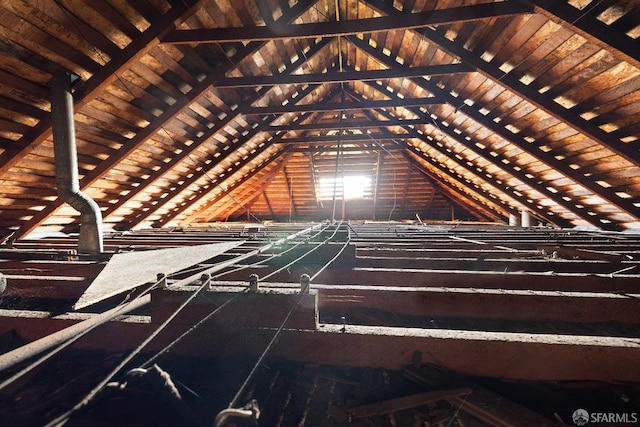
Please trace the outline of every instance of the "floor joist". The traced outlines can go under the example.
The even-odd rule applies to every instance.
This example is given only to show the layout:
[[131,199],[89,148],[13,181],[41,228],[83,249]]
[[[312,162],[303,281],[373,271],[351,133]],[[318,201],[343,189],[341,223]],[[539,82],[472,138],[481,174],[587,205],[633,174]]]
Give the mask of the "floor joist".
[[[509,379],[536,380],[568,380],[639,381],[640,339],[564,335],[534,334],[381,327],[347,325],[321,324],[317,330],[284,329],[268,358],[339,366],[374,367],[397,370],[409,365],[415,352],[421,352],[425,363],[432,364],[467,375]],[[174,348],[171,353],[182,353],[194,356],[232,355],[242,354],[258,357],[264,350],[276,332],[276,328],[205,328],[189,336],[187,340]],[[96,350],[125,351],[136,347],[154,328],[149,317],[146,322],[130,323],[112,322],[89,334],[77,342],[76,347]],[[24,339],[33,340],[73,324],[71,320],[5,317],[0,324],[0,334],[14,330]],[[149,352],[158,351],[174,337],[183,332],[183,328],[170,328],[157,339],[150,343]]]

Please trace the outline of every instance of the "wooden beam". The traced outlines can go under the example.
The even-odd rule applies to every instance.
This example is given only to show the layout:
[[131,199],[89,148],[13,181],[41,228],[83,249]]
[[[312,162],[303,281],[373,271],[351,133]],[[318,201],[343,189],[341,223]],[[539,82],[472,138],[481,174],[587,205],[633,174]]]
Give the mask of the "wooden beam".
[[[206,202],[196,210],[190,213],[183,221],[183,223],[187,224],[191,222],[196,218],[214,206],[231,192],[240,187],[243,183],[278,159],[284,155],[285,159],[291,155],[286,148],[277,152],[270,158],[264,161],[251,173],[246,174],[236,181],[232,186],[228,187],[226,191],[223,191]],[[175,211],[170,213],[170,217],[168,216],[163,217],[162,222],[165,223],[182,212],[188,209],[188,207],[183,207],[179,212]],[[211,193],[215,189],[209,188],[205,190],[202,190],[197,196],[197,201]],[[223,179],[218,182],[217,185],[223,184],[226,180],[235,175],[239,168],[231,173],[226,175]],[[255,153],[261,154],[262,151],[259,150]],[[228,203],[236,203],[232,201]]]
[[[79,111],[97,95],[118,78],[119,74],[128,69],[144,55],[159,43],[159,39],[166,35],[190,16],[203,1],[188,0],[184,2],[177,2],[172,5],[171,9],[152,23],[147,29],[116,55],[110,59],[107,65],[101,68],[88,80],[79,84],[74,93],[74,110]],[[0,177],[52,135],[51,117],[48,113],[32,130],[22,136],[18,141],[14,141],[9,148],[0,155]]]
[[273,209],[270,202],[268,198],[265,190],[263,189],[261,194],[264,199],[270,214],[271,218],[274,218],[275,216]]
[[[453,42],[435,29],[426,28],[420,34],[435,43],[443,50],[459,58],[462,62],[471,66],[478,71],[495,82],[507,88],[542,110],[570,126],[624,158],[636,166],[640,166],[640,156],[637,147],[631,147],[618,139],[608,134],[597,126],[572,111],[565,108],[552,100],[548,93],[542,94],[536,89],[521,82],[518,77],[504,72],[468,50],[459,41]],[[381,0],[365,0],[369,5],[387,14],[400,18],[404,15],[391,5]],[[634,207],[632,203],[628,203],[618,197],[614,197],[613,203],[622,208],[633,216],[638,217],[638,208]],[[355,39],[349,35],[349,40]],[[627,210],[623,206],[631,209]]]
[[[417,351],[427,356],[424,362],[465,375],[506,379],[539,381],[580,380],[638,382],[640,378],[637,362],[640,358],[640,339],[624,337],[602,337],[547,334],[509,333],[454,330],[404,328],[346,325],[320,324],[317,330],[283,328],[269,354],[270,360],[287,360],[348,367],[367,367],[400,370],[411,363],[412,355]],[[188,354],[193,357],[209,357],[215,355],[231,356],[240,354],[258,356],[262,353],[276,332],[275,328],[224,328],[200,328],[172,350],[174,354]],[[76,348],[123,351],[137,347],[142,339],[150,334],[155,327],[148,318],[138,317],[135,323],[111,322],[88,334],[76,343]],[[0,323],[0,334],[13,330],[24,339],[31,341],[76,323],[72,320],[14,317],[4,317]],[[174,324],[147,346],[147,351],[159,351],[174,337],[185,331],[183,326]]]
[[[251,174],[247,174],[241,178],[242,184],[252,178],[256,178],[253,184],[244,188],[239,184],[233,187],[237,194],[231,194],[228,190],[226,194],[233,197],[233,199],[223,204],[219,203],[215,203],[215,208],[211,209],[209,215],[204,221],[214,221],[220,213],[227,213],[230,218],[234,218],[237,211],[238,213],[239,208],[243,208],[249,211],[250,206],[258,200],[260,193],[267,189],[273,180],[285,167],[292,154],[288,149],[282,158],[276,156],[273,161],[264,162],[264,167],[263,167]],[[268,166],[275,166],[263,174],[259,173]]]
[[[429,156],[408,143],[405,139],[397,140],[399,145],[416,154],[420,159],[425,160],[433,165],[450,178],[460,182],[460,178],[455,175],[448,167],[439,162],[434,158]],[[498,205],[507,213],[518,213],[510,206],[502,199],[497,200],[490,197],[490,193],[477,185],[473,191],[484,196],[487,200],[491,200]],[[441,147],[432,144],[427,140],[425,136],[410,128],[406,128],[408,136],[419,139],[428,143],[436,150],[449,157],[449,154]],[[467,173],[475,176],[483,181],[487,181],[482,177],[477,175],[475,171],[471,169],[464,163],[459,162],[456,158],[451,158],[451,160],[460,165],[461,169],[467,170]],[[389,132],[382,132],[382,134],[394,140],[394,135]],[[389,113],[384,113],[384,116],[391,117]],[[518,198],[511,195],[508,195],[513,198]],[[495,184],[488,183],[493,186]]]
[[[460,58],[462,62],[476,68],[481,73],[495,82],[507,88],[545,112],[578,131],[635,165],[640,167],[640,153],[637,148],[624,143],[617,137],[610,135],[595,124],[577,114],[573,111],[562,106],[554,101],[550,93],[541,94],[536,88],[521,82],[516,76],[503,72],[498,68],[488,63],[478,56],[464,48],[461,44],[451,41],[432,30],[427,30],[423,33],[427,38],[437,44],[446,51]],[[636,207],[634,216],[638,216]]]
[[623,294],[630,293],[635,294],[640,293],[640,282],[637,275],[617,275],[582,273],[557,273],[552,270],[544,272],[495,271],[439,270],[424,268],[401,269],[393,268],[357,268],[349,270],[341,269],[323,271],[316,280],[321,283],[371,285],[423,286],[425,285],[446,287],[499,289],[580,292],[603,292]]
[[[619,294],[614,292],[513,289],[443,286],[414,286],[329,284],[315,283],[310,286],[317,296],[317,307],[321,316],[325,310],[349,317],[356,311],[371,310],[388,313],[397,316],[407,316],[425,318],[425,325],[432,319],[443,318],[461,318],[502,320],[505,328],[512,322],[523,321],[581,323],[601,323],[614,322],[630,325],[640,325],[640,293]],[[195,301],[185,322],[197,322],[201,313],[207,314],[234,292],[239,293],[244,291],[246,284],[242,282],[212,282],[212,289]],[[152,297],[152,309],[155,300],[163,312],[170,312],[177,301],[184,301],[196,290],[196,286],[172,286],[168,291],[159,291]],[[290,293],[299,288],[299,284],[272,282],[265,282],[261,284],[261,290],[275,295],[279,293]],[[264,270],[250,270],[243,271],[247,278],[252,272],[265,274]],[[166,301],[173,301],[171,307],[163,307]],[[171,295],[166,298],[161,292]],[[224,298],[216,295],[223,292]]]
[[[544,185],[537,180],[529,178],[527,175],[532,176],[520,167],[510,161],[502,154],[495,152],[489,147],[473,143],[473,137],[464,131],[459,129],[453,130],[449,122],[439,119],[433,119],[417,109],[412,108],[411,111],[420,116],[424,116],[423,120],[431,119],[438,124],[438,130],[473,152],[482,157],[491,164],[511,175],[565,208],[573,214],[587,222],[599,227],[603,224],[596,221],[606,218],[599,214],[592,217],[582,210],[577,208],[562,198],[562,193],[551,191],[549,186]],[[570,227],[571,223],[556,216],[553,222],[562,227]],[[455,98],[451,97],[451,103],[455,102]]]
[[[145,190],[155,182],[160,179],[168,172],[180,164],[202,145],[209,141],[219,131],[243,114],[246,107],[260,99],[269,91],[268,87],[251,94],[244,104],[221,120],[216,122],[214,126],[200,137],[195,139],[192,145],[182,147],[182,152],[176,155],[172,153],[171,160],[166,163],[162,163],[160,168],[156,171],[151,171],[149,178],[145,180],[135,187],[131,188],[126,197],[122,197],[115,203],[109,205],[103,213],[103,218],[107,218],[128,201]],[[146,211],[147,215],[151,214],[178,194],[181,188],[186,188],[197,180],[201,178],[207,169],[199,171],[189,170],[189,174],[193,173],[191,177],[184,177],[184,183],[180,188],[176,187],[175,190],[167,190],[170,196],[164,198]],[[325,46],[326,42],[321,41],[312,46],[306,57],[311,58]],[[253,128],[246,136],[247,140],[261,131],[266,124],[260,124],[257,128]],[[300,60],[290,64],[289,72],[293,71],[307,60],[302,55]],[[230,149],[222,152],[221,156],[216,158],[217,165],[235,151]],[[300,97],[313,90],[313,86],[300,92]],[[243,145],[239,143],[233,147],[239,147]]]
[[[287,131],[334,130],[340,127],[347,130],[354,129],[363,129],[378,128],[382,126],[410,126],[421,125],[434,122],[431,118],[427,119],[423,117],[413,119],[400,119],[396,118],[388,120],[343,120],[342,125],[338,122],[324,122],[300,124],[296,122],[289,123],[281,125],[270,125],[265,130],[270,132]],[[393,101],[389,101],[387,108],[397,108],[403,105],[395,105]],[[336,104],[337,109],[341,107]],[[369,109],[363,107],[361,109]]]
[[[442,104],[445,102],[440,98],[431,96],[431,97],[382,100],[363,100],[359,102],[329,103],[327,102],[296,105],[289,103],[283,106],[249,107],[244,110],[244,114],[251,115],[265,115],[280,114],[300,112],[331,112],[374,109],[406,107]],[[343,120],[343,124],[345,128],[359,125],[359,123],[347,120]],[[319,129],[315,127],[321,124],[305,124],[310,129]],[[295,126],[295,122],[291,124],[279,125],[285,130],[290,126]],[[407,124],[412,124],[412,119],[406,119]],[[339,125],[337,124],[331,124],[336,129]],[[280,128],[274,126],[274,131]]]
[[[168,196],[159,201],[142,214],[138,214],[134,223],[129,223],[129,227],[137,224],[163,206],[179,194],[185,188],[202,178],[209,169],[203,169],[195,173],[190,177],[185,179],[184,183],[180,188],[176,187],[175,191],[170,191]],[[212,167],[214,167],[233,153],[237,149],[243,146],[246,141],[260,133],[267,122],[263,122],[262,124],[252,129],[245,137],[245,139],[239,140],[221,155],[217,157],[216,162]],[[213,183],[218,184],[224,181],[247,162],[255,158],[266,150],[271,144],[265,144],[247,157],[247,159],[239,165],[232,166],[232,171],[224,177],[221,182],[216,176]],[[184,206],[167,214],[163,218],[156,222],[157,226],[161,226],[171,220],[181,212],[187,209],[189,206]],[[296,102],[303,98],[314,90],[315,86],[310,86],[301,92],[296,99]],[[198,199],[212,190],[207,188],[199,191]],[[252,101],[248,100],[246,106]],[[276,119],[271,118],[270,122]],[[278,141],[277,137],[274,141]]]
[[[209,74],[201,81],[186,95],[182,97],[157,117],[153,122],[136,134],[134,138],[121,147],[116,153],[102,162],[82,179],[80,183],[80,189],[85,190],[127,157],[161,129],[169,121],[175,117],[192,103],[194,99],[206,92],[211,86],[216,81],[227,72],[235,67],[235,65],[254,52],[262,46],[263,42],[252,42],[237,50],[229,64],[215,70],[216,72]],[[43,209],[23,224],[17,234],[21,236],[29,233],[48,218],[57,209],[64,203],[58,198],[50,203]],[[300,1],[289,11],[291,15],[281,16],[282,20],[293,19],[311,6],[313,2],[304,2]]]
[[253,41],[264,41],[284,39],[301,38],[331,37],[388,31],[393,30],[422,28],[429,25],[440,25],[461,22],[466,22],[531,13],[534,9],[528,4],[511,1],[507,2],[457,7],[413,13],[403,14],[401,19],[387,16],[371,18],[363,18],[355,20],[331,21],[305,24],[289,25],[270,25],[259,27],[230,27],[211,29],[183,30],[177,30],[163,38],[162,42],[175,44],[184,43],[215,43]]
[[[292,315],[287,323],[287,327],[313,330],[317,328],[318,321],[317,292],[312,290],[307,294],[301,294],[299,284],[296,288],[264,289],[247,292],[247,285],[233,289],[214,287],[207,290],[200,292],[196,298],[190,302],[189,309],[184,311],[173,321],[177,324],[191,326],[205,317],[218,307],[226,303],[225,309],[213,318],[209,326],[218,327],[232,326],[237,327],[262,327],[277,328],[293,307]],[[153,323],[158,324],[163,322],[188,299],[192,296],[197,287],[193,286],[185,287],[170,287],[166,289],[153,291],[151,295],[151,318]]]
[[[438,130],[454,140],[458,144],[463,145],[496,167],[517,178],[521,181],[565,208],[570,212],[583,220],[596,226],[603,225],[598,220],[606,218],[598,214],[594,216],[587,215],[583,210],[577,209],[562,198],[562,193],[551,191],[548,186],[541,184],[537,180],[529,178],[527,172],[510,161],[503,155],[495,152],[489,147],[474,145],[472,136],[459,129],[453,130],[449,122],[439,119],[434,119],[424,113],[416,108],[410,108],[411,111],[421,117],[425,122],[428,118],[437,123]],[[573,224],[556,215],[551,216],[547,215],[547,220],[561,227],[569,227]],[[454,102],[455,98],[451,96],[451,102]]]
[[293,184],[292,179],[288,176],[286,168],[286,164],[283,164],[281,169],[283,174],[287,190],[289,203],[290,213],[289,218],[291,222],[292,214],[295,219],[297,216],[297,211],[294,199],[293,190]]
[[[452,105],[457,109],[511,143],[539,160],[592,192],[601,196],[632,215],[637,216],[637,214],[632,212],[639,210],[630,202],[626,202],[609,189],[600,186],[596,187],[593,181],[576,172],[566,163],[540,150],[534,150],[535,146],[526,140],[524,135],[514,133],[506,129],[504,125],[496,122],[491,112],[485,115],[480,112],[481,105],[468,106],[457,99]],[[423,79],[414,79],[413,82],[427,90],[446,100],[449,99],[447,91],[429,83]],[[384,63],[388,62],[388,58],[365,42],[353,38],[351,42]]]
[[341,83],[357,81],[380,80],[398,78],[446,75],[465,73],[472,71],[468,66],[459,64],[421,66],[401,68],[392,68],[380,70],[367,70],[301,74],[285,74],[219,78],[215,81],[214,88],[231,88],[265,86],[270,86],[286,84],[308,84]]
[[408,134],[393,134],[389,132],[384,134],[344,134],[340,136],[336,135],[324,136],[326,135],[298,137],[289,137],[283,138],[278,141],[278,144],[292,145],[305,144],[337,144],[339,138],[341,143],[366,142],[370,143],[373,141],[388,141],[402,139],[412,137]]
[[503,213],[497,211],[494,207],[484,204],[464,191],[459,187],[443,179],[436,173],[420,162],[415,154],[410,151],[405,151],[403,154],[413,166],[427,177],[440,185],[440,189],[452,200],[457,200],[457,203],[465,206],[466,210],[477,218],[480,218],[485,220],[502,222],[504,217]]

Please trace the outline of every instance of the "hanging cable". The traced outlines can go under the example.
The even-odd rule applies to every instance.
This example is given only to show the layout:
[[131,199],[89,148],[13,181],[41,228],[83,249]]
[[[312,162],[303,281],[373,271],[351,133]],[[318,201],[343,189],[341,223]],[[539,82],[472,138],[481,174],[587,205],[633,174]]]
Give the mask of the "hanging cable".
[[[236,406],[259,368],[261,367],[266,356],[275,344],[280,335],[293,313],[299,305],[303,298],[302,294],[298,296],[296,303],[292,306],[276,332],[260,356],[245,380],[227,407],[232,408]],[[303,258],[317,249],[334,237],[337,233],[340,227],[338,225],[331,236],[326,239],[319,245],[315,247],[300,257],[288,264],[273,272],[265,278],[277,273]],[[317,275],[340,255],[346,246],[346,244],[338,254],[334,257],[318,272],[313,276],[317,278]]]
[[323,245],[333,238],[337,234],[340,224],[337,225],[335,229],[334,233],[329,237],[319,244],[315,246],[311,249],[302,255],[290,262],[276,270],[263,277],[262,280],[265,280],[282,271],[288,268],[302,259],[319,249]]
[[[80,331],[68,339],[64,341],[47,353],[1,383],[0,384],[0,391],[28,373],[85,335],[91,331],[104,324],[104,322],[100,322],[92,325],[87,328]],[[133,299],[129,300],[131,295],[127,295],[122,302],[112,309],[110,311],[114,313],[107,318],[109,319],[114,318],[120,315],[120,311],[128,307],[131,307],[133,304],[158,286],[161,280],[158,280]]]
[[238,298],[249,289],[248,285],[242,292],[238,293],[223,303],[218,307],[184,332],[159,351],[156,354],[140,365],[140,367],[145,368],[149,367],[153,363],[162,355],[166,353],[188,335],[195,330],[212,317],[219,312],[226,306],[230,303]]
[[[242,293],[237,294],[222,304],[212,312],[199,321],[186,331],[170,343],[148,360],[141,365],[142,368],[147,367],[163,354],[167,352],[188,335],[195,330],[221,310],[227,305],[239,297]],[[234,270],[223,272],[211,277],[211,280],[216,279],[229,273],[245,269],[263,262],[265,261],[263,260],[256,263],[246,265]],[[303,243],[299,242],[292,247],[277,255],[279,256],[296,248]],[[312,238],[324,232],[328,227],[328,226],[314,235]],[[242,292],[246,292],[250,287],[246,287]],[[276,255],[271,256],[275,257]]]
[[239,400],[257,371],[262,364],[263,360],[277,341],[278,338],[295,309],[298,307],[303,298],[299,295],[295,304],[290,309],[280,326],[259,358],[243,383],[227,407],[232,408],[237,406]]
[[[66,423],[71,415],[89,404],[97,395],[111,380],[127,364],[151,341],[193,300],[209,283],[208,280],[200,286],[157,328],[139,345],[126,357],[97,385],[80,401],[69,410],[46,424],[46,427],[61,426]],[[228,261],[218,264],[209,270],[219,271],[227,266],[249,258],[258,254],[263,250],[267,250],[276,244],[281,244],[291,239],[317,228],[317,226],[313,226],[299,231],[286,237]],[[179,281],[182,283],[188,283],[193,282],[194,278],[190,277]]]
[[337,254],[322,267],[312,276],[311,275],[310,281],[312,281],[318,276],[331,264],[341,255],[348,246],[350,242],[350,238],[349,237]]
[[[331,223],[335,223],[336,203],[336,195],[337,191],[338,175],[339,163],[341,151],[341,141],[343,129],[342,128],[343,118],[344,114],[344,110],[341,110],[339,114],[340,114],[339,123],[339,131],[337,141],[337,150],[335,166],[334,179],[333,198],[332,219]],[[342,195],[344,199],[344,182],[342,182]],[[344,101],[344,90],[341,97],[343,103]]]

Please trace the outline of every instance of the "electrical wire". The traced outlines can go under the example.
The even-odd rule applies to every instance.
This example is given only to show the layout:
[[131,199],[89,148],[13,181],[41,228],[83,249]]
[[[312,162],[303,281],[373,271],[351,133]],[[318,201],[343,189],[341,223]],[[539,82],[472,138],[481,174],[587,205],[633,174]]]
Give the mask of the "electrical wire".
[[312,281],[318,276],[331,264],[341,255],[348,246],[350,243],[351,239],[349,238],[342,247],[337,254],[322,267],[312,276],[310,278],[310,282]]
[[[97,385],[81,400],[69,410],[46,424],[46,427],[61,426],[66,423],[71,415],[89,404],[97,395],[111,380],[120,371],[136,356],[140,353],[143,348],[151,341],[195,298],[211,281],[207,280],[194,291],[176,310],[124,359]],[[269,243],[266,247],[257,249],[227,262],[216,265],[212,269],[218,268],[221,269],[228,263],[239,262],[257,254],[273,245]],[[316,226],[299,231],[278,241],[283,243],[295,237],[308,232],[317,227]],[[182,281],[194,281],[193,276]]]
[[[147,367],[163,354],[167,352],[188,335],[220,311],[227,305],[248,291],[249,287],[246,287],[242,292],[235,295],[203,318],[182,334],[176,338],[152,357],[141,365],[142,368]],[[296,248],[302,243],[300,242],[283,252],[276,255],[275,254],[269,259],[279,256]],[[232,271],[236,271],[256,265],[265,261],[261,261],[257,263],[247,265]],[[218,278],[231,272],[229,271],[217,274],[210,279]],[[312,238],[324,232],[329,227],[327,226],[314,235]],[[338,256],[336,256],[328,263],[331,263]],[[336,233],[333,233],[332,238]],[[326,268],[327,264],[322,269]],[[321,273],[319,272],[314,277]]]
[[263,281],[270,277],[288,268],[299,261],[317,250],[334,237],[339,229],[339,223],[335,229],[334,233],[329,237],[319,244],[315,246],[305,253],[292,261],[270,273],[262,278]]
[[79,402],[69,410],[52,421],[46,424],[46,427],[61,426],[65,424],[71,415],[89,404],[96,396],[111,380],[118,373],[136,356],[140,353],[142,349],[160,333],[182,311],[209,283],[205,282],[189,297],[159,326],[140,344],[126,357],[100,382]]
[[[263,352],[256,362],[245,380],[229,403],[228,408],[235,407],[258,370],[261,366],[266,356],[275,344],[294,311],[299,305],[303,298],[301,293],[297,299],[296,303],[292,306],[277,330]],[[335,236],[340,228],[341,223],[335,227],[334,233],[319,245],[304,254],[285,266],[273,272],[265,278],[277,273],[303,258],[320,247]],[[342,253],[349,243],[347,242],[336,255],[312,277],[315,278]]]
[[[0,383],[0,390],[5,388],[37,367],[82,337],[102,324],[98,323],[80,332],[66,341],[60,344],[9,378]],[[144,296],[157,287],[161,280],[158,280],[129,302],[130,294],[120,303],[115,308],[124,308],[124,306],[133,302]],[[116,313],[114,317],[119,316]]]
[[159,351],[156,354],[140,365],[140,367],[145,368],[150,366],[154,362],[162,355],[166,353],[188,335],[199,327],[212,317],[223,309],[227,305],[238,298],[250,288],[246,287],[243,291],[235,295],[223,303],[218,307],[184,332]]
[[291,308],[278,329],[265,349],[255,364],[245,380],[229,404],[228,408],[236,407],[239,400],[260,366],[261,366],[263,361],[277,340],[285,326],[294,311],[299,305],[302,300],[302,296],[299,296],[297,302]]

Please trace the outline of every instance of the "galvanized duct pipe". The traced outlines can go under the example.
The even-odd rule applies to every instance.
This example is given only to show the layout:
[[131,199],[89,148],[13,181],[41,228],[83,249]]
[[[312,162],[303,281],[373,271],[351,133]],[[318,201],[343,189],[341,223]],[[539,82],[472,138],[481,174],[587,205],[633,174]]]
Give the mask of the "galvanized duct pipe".
[[81,223],[78,247],[78,252],[83,253],[98,254],[103,251],[102,221],[102,215],[98,205],[95,201],[80,191],[78,172],[78,168],[73,106],[73,99],[71,91],[71,76],[65,72],[54,75],[51,81],[51,102],[56,182],[59,197],[81,213]]

